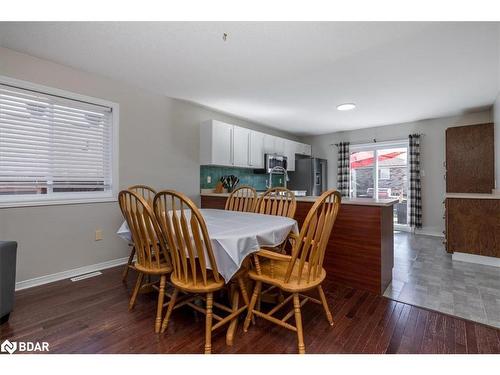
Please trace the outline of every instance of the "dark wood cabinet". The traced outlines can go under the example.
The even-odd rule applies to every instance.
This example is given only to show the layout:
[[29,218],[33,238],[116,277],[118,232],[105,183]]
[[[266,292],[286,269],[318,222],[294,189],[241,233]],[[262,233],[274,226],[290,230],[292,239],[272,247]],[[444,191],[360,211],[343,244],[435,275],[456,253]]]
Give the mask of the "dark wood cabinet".
[[448,128],[446,131],[446,192],[451,193],[491,193],[494,186],[494,126],[492,123],[484,124],[464,126]]
[[458,252],[491,257],[500,257],[500,199],[481,199],[459,198],[448,198],[446,201],[446,238],[446,247],[448,252]]
[[[494,124],[484,124],[447,128],[446,133],[446,186],[447,198],[445,202],[445,218],[446,222],[445,237],[446,250],[450,253],[458,252],[491,257],[500,257],[500,199],[492,199],[491,194],[494,187]],[[482,200],[481,194],[487,196]]]

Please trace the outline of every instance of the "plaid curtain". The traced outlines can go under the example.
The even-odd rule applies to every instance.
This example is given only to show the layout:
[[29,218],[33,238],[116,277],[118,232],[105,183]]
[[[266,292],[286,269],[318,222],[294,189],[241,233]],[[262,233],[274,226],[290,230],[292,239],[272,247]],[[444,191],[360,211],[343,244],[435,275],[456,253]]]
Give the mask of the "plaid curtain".
[[338,159],[337,182],[337,189],[343,197],[349,197],[349,180],[350,176],[349,163],[350,154],[349,156],[349,142],[340,142],[338,145]]
[[409,136],[409,155],[410,177],[410,226],[416,228],[422,228],[422,214],[421,191],[420,161],[420,135],[414,134]]

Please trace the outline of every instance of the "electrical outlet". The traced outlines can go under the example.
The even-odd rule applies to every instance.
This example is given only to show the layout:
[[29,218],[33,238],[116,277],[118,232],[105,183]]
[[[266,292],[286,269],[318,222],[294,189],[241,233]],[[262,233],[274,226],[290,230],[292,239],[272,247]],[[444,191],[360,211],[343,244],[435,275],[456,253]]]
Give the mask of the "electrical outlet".
[[207,176],[207,183],[211,183],[211,176]]
[[280,178],[279,181],[280,184],[282,184],[282,178]]
[[95,241],[98,241],[103,240],[103,234],[101,229],[97,229],[95,232]]

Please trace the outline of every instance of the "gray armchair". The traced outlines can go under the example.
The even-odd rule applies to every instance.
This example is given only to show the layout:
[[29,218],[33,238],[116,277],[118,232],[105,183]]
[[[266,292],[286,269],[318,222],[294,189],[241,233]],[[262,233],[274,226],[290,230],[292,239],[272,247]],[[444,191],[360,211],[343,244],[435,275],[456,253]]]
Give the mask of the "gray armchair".
[[0,324],[7,322],[14,305],[14,296],[15,284],[16,266],[17,242],[11,241],[0,241]]

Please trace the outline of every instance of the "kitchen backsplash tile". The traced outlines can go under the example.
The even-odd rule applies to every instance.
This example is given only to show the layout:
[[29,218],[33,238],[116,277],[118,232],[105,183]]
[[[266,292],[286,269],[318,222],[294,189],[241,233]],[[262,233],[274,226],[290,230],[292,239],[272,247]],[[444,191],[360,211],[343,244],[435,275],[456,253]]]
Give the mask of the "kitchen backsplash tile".
[[[239,178],[239,185],[249,185],[253,187],[257,190],[267,190],[266,186],[269,176],[268,174],[254,174],[252,169],[231,167],[223,167],[202,165],[200,168],[200,189],[208,189],[215,188],[218,180],[223,176],[234,175]],[[273,187],[280,186],[284,185],[278,181],[283,181],[284,176],[276,175],[273,178]],[[211,176],[211,182],[207,183],[207,176]]]

